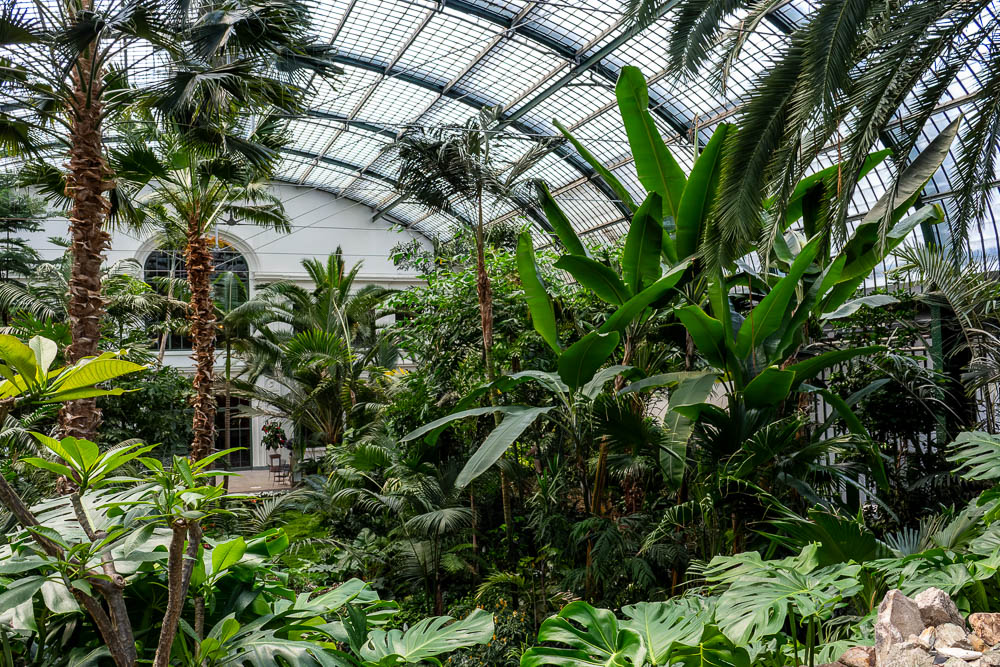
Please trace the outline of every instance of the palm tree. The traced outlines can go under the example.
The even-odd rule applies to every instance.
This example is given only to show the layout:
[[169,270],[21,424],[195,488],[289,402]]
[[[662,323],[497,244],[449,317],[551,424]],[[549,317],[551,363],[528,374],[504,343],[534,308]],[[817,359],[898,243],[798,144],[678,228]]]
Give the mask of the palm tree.
[[[104,308],[101,286],[101,266],[111,239],[104,224],[117,203],[115,188],[118,179],[105,156],[105,128],[139,99],[162,115],[196,129],[201,140],[218,144],[221,135],[209,130],[218,113],[234,106],[275,108],[288,113],[299,113],[313,75],[327,77],[342,72],[326,56],[332,46],[318,44],[308,35],[309,11],[299,0],[274,0],[265,8],[236,0],[219,9],[215,5],[174,2],[63,0],[54,4],[38,0],[5,3],[0,12],[0,44],[11,57],[0,62],[0,147],[14,154],[64,150],[68,158],[64,183],[51,194],[68,197],[72,261],[69,309],[72,343],[65,352],[69,363],[96,354]],[[94,399],[81,399],[64,404],[60,411],[60,426],[66,435],[93,439],[101,418]],[[129,63],[130,47],[139,43],[155,52]]]
[[[503,127],[503,107],[497,106],[483,109],[460,129],[436,128],[405,135],[396,144],[400,165],[398,188],[406,196],[434,210],[460,212],[474,222],[474,231],[477,277],[477,293],[480,312],[485,370],[488,381],[495,381],[496,371],[493,356],[493,300],[491,282],[486,268],[485,249],[486,206],[511,203],[524,210],[534,198],[528,192],[526,174],[552,150],[554,143],[546,141],[533,142],[530,149],[514,161],[506,160],[498,154],[505,137],[500,131]],[[505,521],[510,532],[513,520],[509,484],[502,473],[502,491]],[[495,404],[496,396],[489,391],[490,404]]]
[[[944,94],[971,62],[977,74],[976,90],[964,106],[966,121],[954,175],[957,182],[954,215],[949,216],[955,247],[963,246],[971,222],[983,218],[995,177],[996,159],[1000,151],[1000,51],[995,42],[996,19],[989,14],[990,0],[921,0],[905,3],[885,3],[872,0],[833,0],[821,4],[781,42],[775,63],[762,73],[740,110],[741,130],[730,139],[720,184],[721,204],[717,210],[726,243],[738,248],[757,242],[761,234],[760,192],[774,196],[774,213],[764,218],[763,245],[769,251],[784,218],[783,212],[797,182],[821,151],[834,145],[843,158],[831,223],[843,233],[848,209],[865,158],[879,141],[894,150],[897,170],[905,163]],[[721,55],[725,72],[754,32],[774,45],[768,14],[782,3],[745,0],[685,0],[679,5],[667,48],[674,73],[691,75],[714,67],[713,56]],[[641,23],[659,15],[667,4],[661,0],[630,0],[631,15]],[[730,31],[727,23],[735,13],[745,17]],[[902,123],[894,123],[900,113],[907,119]],[[725,48],[715,48],[725,36]]]
[[[355,281],[362,266],[360,262],[348,269],[339,247],[327,260],[305,259],[302,264],[314,285],[312,290],[286,281],[265,285],[256,296],[233,311],[233,317],[252,322],[258,333],[246,343],[248,378],[235,383],[239,395],[263,403],[260,413],[272,417],[292,421],[300,431],[297,443],[300,451],[310,439],[323,446],[340,442],[351,410],[371,397],[372,382],[365,377],[378,377],[379,371],[394,367],[397,352],[394,345],[378,335],[375,326],[380,313],[378,307],[392,292],[374,284],[355,289]],[[280,389],[270,391],[256,382],[263,375],[276,383]]]
[[[269,180],[278,159],[278,150],[286,138],[275,118],[263,119],[250,134],[228,144],[233,149],[223,153],[199,147],[182,134],[157,133],[155,149],[145,142],[152,137],[140,133],[124,138],[123,145],[111,154],[121,176],[129,180],[129,189],[119,186],[119,198],[128,205],[123,206],[138,224],[153,219],[164,220],[185,232],[184,253],[190,299],[188,319],[195,369],[194,379],[192,459],[197,460],[209,454],[214,446],[215,411],[214,382],[215,341],[217,333],[216,314],[212,285],[214,266],[212,251],[212,233],[220,222],[238,220],[277,230],[287,230],[290,224],[280,200],[269,190]],[[239,127],[229,126],[235,135]],[[141,192],[145,186],[150,186],[149,192]]]

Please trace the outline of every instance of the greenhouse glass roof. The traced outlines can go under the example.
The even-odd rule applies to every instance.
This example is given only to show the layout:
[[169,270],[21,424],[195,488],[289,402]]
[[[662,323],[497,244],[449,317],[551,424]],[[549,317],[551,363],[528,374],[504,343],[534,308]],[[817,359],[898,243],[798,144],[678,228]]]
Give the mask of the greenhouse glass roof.
[[[637,180],[614,95],[614,85],[622,66],[638,65],[649,82],[650,106],[661,133],[683,168],[690,167],[696,141],[703,146],[717,124],[734,117],[754,77],[765,68],[792,28],[813,10],[809,0],[791,0],[777,5],[757,31],[745,33],[746,43],[721,87],[716,72],[697,80],[679,79],[667,71],[666,45],[675,2],[665,2],[656,21],[643,30],[630,25],[624,15],[624,0],[310,0],[314,29],[321,41],[332,44],[344,73],[333,84],[317,79],[307,116],[288,121],[292,142],[278,171],[282,181],[324,191],[373,207],[375,218],[394,222],[429,236],[450,236],[463,221],[458,214],[435,212],[405,200],[394,188],[398,167],[389,148],[404,132],[439,126],[460,126],[484,106],[502,105],[505,148],[515,156],[540,138],[558,135],[552,119],[558,119],[640,199],[643,191]],[[570,145],[562,143],[529,173],[544,180],[579,231],[595,242],[615,240],[623,233],[628,210]],[[960,113],[979,88],[977,74],[983,63],[974,56],[948,88],[916,151]],[[891,181],[887,164],[868,174],[856,194],[855,213],[865,213]],[[999,244],[996,197],[984,223],[971,231],[972,250],[995,254]],[[927,188],[925,200],[947,202],[953,188],[949,176],[950,159]],[[1000,0],[994,1],[970,30],[999,24]],[[518,212],[500,205],[487,213],[493,221],[513,218]],[[829,147],[817,167],[837,161],[836,146]],[[545,244],[549,237],[535,220],[538,241]],[[907,121],[906,105],[898,111],[898,127]],[[134,52],[125,57],[134,64],[142,61],[143,54]],[[147,63],[151,75],[155,77],[155,64]]]
[[[429,235],[448,235],[460,220],[407,202],[393,188],[397,168],[387,147],[406,130],[443,125],[460,125],[484,105],[503,105],[506,132],[527,142],[556,133],[553,118],[564,124],[628,186],[640,193],[614,96],[614,83],[622,66],[637,65],[649,81],[651,107],[660,130],[682,167],[690,165],[694,140],[704,145],[716,124],[734,115],[752,78],[760,72],[792,26],[812,10],[805,0],[789,0],[770,14],[768,24],[749,36],[738,63],[732,67],[724,90],[707,80],[680,80],[668,74],[665,50],[672,4],[665,6],[658,21],[641,31],[627,26],[621,0],[322,0],[315,3],[314,25],[323,39],[333,44],[345,72],[334,88],[322,83],[307,118],[291,121],[294,143],[280,172],[287,181],[323,189],[374,207],[377,218],[388,217]],[[545,180],[581,233],[613,240],[623,232],[626,209],[570,146],[564,144],[535,168],[533,175]],[[977,60],[971,60],[949,88],[925,134],[925,141],[953,120],[977,88]],[[887,186],[887,172],[875,170],[857,192],[856,211],[865,212]],[[974,249],[995,252],[998,237],[995,204],[984,227],[972,231]],[[946,168],[929,187],[929,199],[946,200],[951,189]],[[982,24],[997,22],[998,1],[982,17]],[[494,210],[490,217],[496,221],[514,215],[510,210]],[[823,162],[835,162],[837,152],[833,146]],[[905,107],[899,113],[900,125],[906,119]]]

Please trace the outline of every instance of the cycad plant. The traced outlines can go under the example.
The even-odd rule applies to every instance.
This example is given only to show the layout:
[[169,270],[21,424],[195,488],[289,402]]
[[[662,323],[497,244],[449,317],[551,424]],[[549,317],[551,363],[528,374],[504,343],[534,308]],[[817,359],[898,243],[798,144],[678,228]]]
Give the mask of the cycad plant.
[[119,185],[119,198],[124,204],[122,213],[133,217],[137,224],[158,220],[182,229],[186,238],[184,252],[190,298],[188,320],[195,364],[191,458],[198,460],[208,455],[214,447],[215,413],[214,382],[215,342],[217,334],[216,313],[212,284],[214,269],[212,242],[216,226],[232,219],[278,230],[287,230],[290,224],[280,200],[270,191],[269,180],[278,159],[277,151],[284,142],[284,134],[277,119],[264,119],[248,132],[232,118],[229,130],[234,140],[224,153],[192,141],[189,136],[180,133],[158,132],[156,145],[147,143],[153,137],[142,133],[127,137],[111,156],[120,177],[128,186]]
[[[234,107],[276,109],[292,114],[300,112],[313,75],[332,76],[342,71],[326,57],[332,46],[318,43],[308,34],[309,12],[299,0],[272,0],[260,5],[234,0],[221,5],[115,0],[95,4],[93,0],[7,1],[0,10],[0,43],[6,56],[0,64],[0,145],[7,151],[25,153],[60,152],[68,157],[65,177],[48,193],[68,198],[72,260],[68,314],[73,340],[66,353],[69,362],[97,353],[104,307],[101,291],[101,267],[110,239],[104,224],[120,203],[115,188],[122,182],[106,158],[105,133],[137,102],[193,131],[199,140],[226,150],[247,143],[213,129],[219,114],[231,112]],[[93,439],[101,417],[93,399],[65,403],[60,412],[60,424],[65,434]],[[133,46],[152,49],[154,53],[134,60]]]
[[[754,35],[776,47],[776,63],[764,69],[739,109],[740,130],[729,143],[720,185],[724,197],[718,213],[729,241],[758,242],[759,192],[774,196],[776,216],[765,218],[764,245],[769,249],[779,234],[776,227],[798,180],[820,153],[834,146],[843,159],[831,223],[843,236],[848,209],[865,156],[879,143],[894,150],[899,171],[907,163],[923,129],[950,88],[971,69],[978,79],[964,109],[966,117],[953,174],[956,182],[955,210],[949,218],[954,245],[962,247],[971,223],[983,217],[994,182],[1000,143],[1000,53],[997,47],[995,8],[989,0],[926,0],[889,4],[868,0],[836,0],[820,3],[782,40],[774,40],[768,15],[782,3],[744,0],[686,0],[679,4],[667,47],[673,72],[686,76],[715,70],[725,74]],[[634,16],[643,21],[658,15],[667,3],[660,0],[629,0]],[[886,220],[881,229],[883,238],[890,228]],[[742,15],[735,26],[732,17]]]

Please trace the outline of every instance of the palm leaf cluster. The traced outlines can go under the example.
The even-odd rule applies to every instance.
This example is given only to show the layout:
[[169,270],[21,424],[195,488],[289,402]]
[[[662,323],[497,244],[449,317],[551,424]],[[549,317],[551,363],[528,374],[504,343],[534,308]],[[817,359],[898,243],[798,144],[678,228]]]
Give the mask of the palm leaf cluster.
[[[743,251],[760,242],[768,252],[781,228],[785,206],[801,176],[833,150],[844,160],[826,194],[831,198],[828,225],[842,239],[849,223],[850,206],[866,156],[879,145],[893,149],[896,174],[909,160],[931,117],[969,67],[979,79],[962,107],[965,116],[956,157],[954,205],[949,220],[952,242],[960,249],[967,240],[971,224],[983,218],[996,178],[996,157],[1000,149],[1000,51],[990,0],[921,0],[917,2],[884,4],[867,0],[824,0],[784,37],[775,38],[772,16],[782,3],[735,0],[685,0],[676,9],[668,48],[671,70],[680,77],[713,72],[722,85],[753,33],[777,47],[776,60],[760,73],[738,111],[742,130],[727,139],[725,164],[720,179],[720,204],[716,210],[724,242]],[[664,6],[660,0],[632,0],[630,10],[639,22]],[[761,214],[760,192],[773,197],[769,212]]]

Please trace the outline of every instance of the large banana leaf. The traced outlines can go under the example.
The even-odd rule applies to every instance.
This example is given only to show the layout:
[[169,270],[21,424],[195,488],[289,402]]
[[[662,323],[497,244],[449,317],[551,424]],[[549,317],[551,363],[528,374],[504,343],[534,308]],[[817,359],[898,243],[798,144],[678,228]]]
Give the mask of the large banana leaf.
[[686,378],[680,382],[669,398],[668,410],[664,418],[664,428],[668,438],[662,443],[659,459],[660,467],[666,481],[671,489],[680,489],[686,467],[687,445],[692,433],[695,421],[682,409],[705,402],[713,390],[716,380],[716,373],[710,372]]
[[658,280],[628,300],[606,320],[598,330],[602,333],[607,333],[624,330],[633,321],[648,307],[666,295],[682,278],[690,262],[684,261],[671,269]]
[[544,213],[549,223],[569,254],[589,257],[590,254],[577,235],[571,223],[552,196],[544,182],[538,181],[536,185],[537,194]]
[[710,316],[702,310],[700,306],[692,305],[677,309],[676,314],[694,342],[698,350],[710,364],[721,369],[726,368],[727,349],[724,338],[725,333],[722,322]]
[[449,617],[435,617],[422,620],[404,632],[397,629],[387,631],[379,630],[372,631],[367,642],[361,649],[360,653],[365,660],[380,664],[421,664],[440,655],[478,644],[486,644],[491,638],[494,631],[493,615],[482,609],[477,609],[464,619],[457,621]]
[[640,70],[633,66],[625,66],[621,71],[615,90],[618,104],[634,159],[638,178],[647,191],[659,194],[663,200],[664,213],[676,218],[686,181],[684,173],[664,143],[648,110],[649,99],[647,85]]
[[577,151],[594,169],[612,189],[618,197],[630,210],[635,211],[636,206],[627,188],[587,149],[557,120],[553,120],[553,124],[574,147]]
[[677,257],[689,257],[697,251],[705,221],[711,210],[717,188],[722,161],[722,148],[727,134],[732,125],[720,124],[714,132],[710,140],[696,160],[689,175],[680,201],[675,223],[676,227],[675,246]]
[[775,405],[786,399],[791,390],[796,377],[794,372],[787,370],[782,370],[774,365],[765,369],[747,384],[743,393],[745,403],[748,407],[757,408]]
[[617,273],[611,268],[593,259],[577,255],[566,254],[559,258],[555,266],[568,272],[583,286],[591,290],[599,297],[610,304],[620,306],[624,304],[632,295]]
[[526,231],[520,234],[517,245],[516,256],[519,275],[524,289],[533,327],[558,355],[561,349],[559,342],[557,326],[553,307],[545,288],[539,277],[534,254],[533,243],[530,233]]
[[612,611],[595,608],[583,601],[576,601],[565,606],[558,615],[545,620],[542,624],[538,636],[539,641],[562,644],[565,648],[532,647],[524,653],[521,660],[521,667],[543,667],[551,665],[625,667],[644,665],[646,651],[641,638],[635,630],[620,626]]
[[812,264],[820,248],[820,238],[815,238],[807,244],[793,262],[788,273],[775,284],[767,295],[751,311],[741,326],[736,336],[735,352],[738,358],[745,359],[765,340],[780,329],[783,323],[787,322],[789,305],[799,286],[799,281]]
[[605,362],[617,346],[620,340],[620,336],[618,332],[603,333],[592,331],[563,352],[558,361],[558,368],[559,376],[567,386],[574,390],[589,382],[597,371]]
[[825,369],[858,356],[863,356],[877,353],[886,350],[885,346],[876,345],[857,348],[851,348],[829,351],[825,353],[811,357],[795,364],[787,366],[787,370],[795,372],[795,384],[800,383],[813,377]]
[[632,219],[626,239],[622,259],[623,280],[634,295],[642,291],[643,287],[654,283],[661,275],[660,259],[663,234],[662,219],[662,201],[659,195],[654,192],[649,194]]
[[514,441],[541,415],[551,411],[553,407],[528,407],[516,406],[506,411],[506,415],[499,425],[491,432],[461,470],[455,482],[456,488],[463,488],[495,464]]

